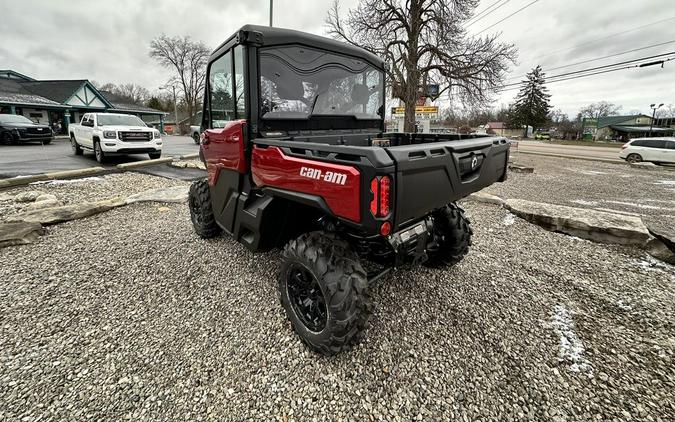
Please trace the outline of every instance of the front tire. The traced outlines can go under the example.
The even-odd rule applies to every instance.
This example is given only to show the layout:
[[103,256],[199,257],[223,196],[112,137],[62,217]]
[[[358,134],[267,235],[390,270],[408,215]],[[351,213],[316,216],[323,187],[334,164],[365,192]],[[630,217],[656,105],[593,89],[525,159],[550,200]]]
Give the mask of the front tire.
[[70,139],[71,147],[73,151],[74,154],[79,156],[83,155],[83,151],[82,149],[76,141],[74,136],[72,135],[71,134]]
[[452,203],[441,209],[436,211],[432,214],[433,224],[433,231],[434,237],[438,245],[437,249],[428,252],[428,259],[425,263],[426,266],[435,268],[452,266],[460,262],[468,252],[471,245],[471,239],[473,232],[470,224],[470,220],[465,216],[464,210],[455,203]]
[[159,159],[161,156],[161,151],[159,152],[154,152],[148,153],[150,159]]
[[195,133],[192,135],[193,141],[194,139],[195,144],[199,145],[200,143],[200,137],[199,133]]
[[221,233],[221,228],[217,225],[213,212],[210,194],[210,189],[206,180],[201,180],[193,183],[190,188],[189,193],[189,203],[191,218],[195,232],[202,238],[213,238],[217,236]]
[[94,141],[94,150],[96,161],[100,164],[106,163],[105,162],[107,157],[103,151],[99,141]]
[[347,243],[335,235],[321,232],[312,232],[304,234],[288,243],[282,252],[282,262],[278,277],[278,285],[281,303],[294,330],[305,344],[314,351],[324,355],[334,355],[350,348],[358,342],[366,327],[373,308],[368,287],[367,274]]
[[13,144],[14,139],[11,133],[9,132],[4,132],[0,137],[0,143],[9,145]]

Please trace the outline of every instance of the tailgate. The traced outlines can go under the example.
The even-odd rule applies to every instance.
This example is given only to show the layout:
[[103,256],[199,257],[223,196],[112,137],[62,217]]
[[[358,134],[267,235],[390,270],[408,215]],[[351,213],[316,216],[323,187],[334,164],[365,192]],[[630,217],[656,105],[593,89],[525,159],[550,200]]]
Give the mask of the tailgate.
[[423,217],[427,213],[464,197],[496,182],[505,180],[510,145],[505,138],[497,137],[482,138],[450,141],[391,147],[386,148],[396,165],[395,196],[395,226],[399,227],[410,221]]

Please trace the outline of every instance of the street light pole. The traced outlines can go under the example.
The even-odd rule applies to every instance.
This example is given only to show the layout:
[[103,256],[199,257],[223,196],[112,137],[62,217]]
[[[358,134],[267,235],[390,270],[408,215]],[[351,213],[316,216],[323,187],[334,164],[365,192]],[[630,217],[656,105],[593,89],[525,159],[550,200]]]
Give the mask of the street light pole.
[[269,26],[272,27],[273,25],[273,0],[270,0],[269,17]]
[[653,104],[651,104],[650,107],[653,111],[653,115],[651,120],[650,123],[649,137],[651,138],[652,137],[652,133],[653,125],[655,119],[655,115],[656,111],[664,105],[664,103],[659,104],[657,107],[655,103]]

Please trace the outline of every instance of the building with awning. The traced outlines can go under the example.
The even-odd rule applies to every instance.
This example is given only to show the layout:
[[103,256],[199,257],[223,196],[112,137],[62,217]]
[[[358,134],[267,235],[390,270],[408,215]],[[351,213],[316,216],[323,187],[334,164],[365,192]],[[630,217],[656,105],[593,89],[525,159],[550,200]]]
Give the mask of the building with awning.
[[583,118],[583,129],[584,137],[588,139],[605,140],[603,139],[622,138],[627,139],[650,136],[651,129],[651,136],[672,136],[674,131],[672,126],[664,125],[665,121],[657,119],[653,121],[651,116],[643,114],[636,114],[638,115],[611,116],[596,118]]
[[38,123],[51,125],[55,132],[67,133],[67,127],[72,122],[79,122],[83,114],[90,112],[109,112],[133,114],[142,118],[147,117],[155,118],[160,121],[160,129],[163,126],[162,122],[165,112],[129,102],[109,92],[97,90],[90,81],[85,79],[71,80],[37,80],[12,70],[0,70],[0,113],[20,114]]

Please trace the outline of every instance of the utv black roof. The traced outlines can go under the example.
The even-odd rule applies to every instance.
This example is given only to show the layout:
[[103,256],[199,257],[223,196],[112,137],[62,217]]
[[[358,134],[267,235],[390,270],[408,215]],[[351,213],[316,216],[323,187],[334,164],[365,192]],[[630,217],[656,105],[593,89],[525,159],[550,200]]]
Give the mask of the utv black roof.
[[362,48],[328,38],[304,32],[288,29],[255,25],[244,25],[240,29],[217,48],[211,55],[210,61],[214,60],[235,43],[248,44],[262,46],[272,46],[294,44],[299,44],[350,56],[360,58],[381,69],[385,67],[382,59]]

